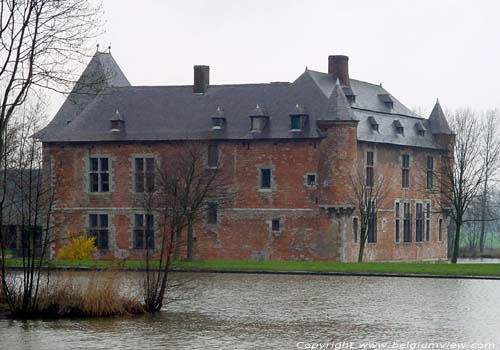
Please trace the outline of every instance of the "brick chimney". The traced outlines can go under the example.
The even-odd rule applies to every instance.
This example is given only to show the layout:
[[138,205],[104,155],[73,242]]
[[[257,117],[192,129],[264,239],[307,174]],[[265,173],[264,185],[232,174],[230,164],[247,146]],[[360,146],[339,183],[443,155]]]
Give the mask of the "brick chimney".
[[349,76],[348,63],[348,56],[340,55],[330,55],[328,58],[328,74],[336,76],[339,80],[341,86],[350,86]]
[[194,68],[194,76],[193,93],[206,93],[207,90],[209,85],[209,66],[203,65],[195,65]]

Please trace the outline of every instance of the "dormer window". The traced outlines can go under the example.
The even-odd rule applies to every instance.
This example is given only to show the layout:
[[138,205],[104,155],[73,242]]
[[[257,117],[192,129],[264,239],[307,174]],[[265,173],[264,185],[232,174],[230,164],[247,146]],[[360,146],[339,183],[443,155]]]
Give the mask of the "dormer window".
[[418,137],[419,136],[425,136],[426,129],[425,128],[422,123],[423,122],[418,122],[415,124],[415,128],[417,132]]
[[265,129],[267,125],[268,117],[260,117],[252,116],[251,119],[251,132],[261,132]]
[[225,118],[212,118],[212,129],[217,130],[223,129],[225,125]]
[[115,133],[124,131],[124,121],[120,114],[118,110],[116,110],[115,115],[110,120],[110,132]]
[[269,117],[265,111],[257,104],[255,109],[250,113],[251,123],[251,127],[250,131],[253,133],[259,133],[265,130],[268,124]]
[[368,119],[369,123],[371,127],[371,130],[374,131],[379,132],[379,125],[375,118],[373,116],[369,116]]
[[291,131],[299,131],[302,129],[301,120],[301,116],[299,115],[292,115],[290,116],[291,122]]
[[216,111],[212,117],[212,129],[215,130],[220,130],[225,128],[226,121],[223,110],[219,107],[218,106]]
[[349,86],[345,86],[343,87],[342,88],[344,93],[347,99],[350,103],[355,103],[356,101],[356,96],[353,91],[351,87]]
[[290,131],[294,132],[295,131],[301,131],[305,129],[307,125],[308,115],[304,106],[297,104],[296,104],[294,108],[290,113]]
[[401,124],[399,120],[394,120],[394,122],[393,123],[397,134],[404,135],[404,128],[402,124]]
[[381,102],[383,102],[388,108],[392,109],[394,104],[394,100],[392,99],[391,95],[387,94],[379,94],[378,96]]

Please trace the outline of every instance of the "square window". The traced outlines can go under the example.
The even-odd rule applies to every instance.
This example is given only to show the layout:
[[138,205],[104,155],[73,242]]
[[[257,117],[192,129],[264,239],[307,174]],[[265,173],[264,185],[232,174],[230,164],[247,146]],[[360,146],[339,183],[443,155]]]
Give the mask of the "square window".
[[270,189],[271,187],[271,169],[261,169],[261,189]]
[[317,178],[316,174],[307,174],[307,186],[316,186],[317,184]]
[[272,222],[272,231],[280,231],[280,220],[278,219],[273,219]]

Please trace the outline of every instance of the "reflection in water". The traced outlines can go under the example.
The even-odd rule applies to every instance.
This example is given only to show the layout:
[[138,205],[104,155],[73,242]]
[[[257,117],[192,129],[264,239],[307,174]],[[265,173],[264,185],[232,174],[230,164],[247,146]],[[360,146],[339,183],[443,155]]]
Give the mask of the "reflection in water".
[[[488,281],[331,276],[242,275],[231,274],[178,274],[174,277],[179,280],[192,280],[193,289],[180,300],[167,306],[162,314],[116,319],[60,320],[42,321],[0,321],[0,349],[134,349],[138,348],[149,349],[295,349],[298,341],[318,342],[363,341],[395,342],[494,342],[500,345],[500,300],[499,295],[500,281]],[[139,275],[127,273],[128,280],[136,281]]]

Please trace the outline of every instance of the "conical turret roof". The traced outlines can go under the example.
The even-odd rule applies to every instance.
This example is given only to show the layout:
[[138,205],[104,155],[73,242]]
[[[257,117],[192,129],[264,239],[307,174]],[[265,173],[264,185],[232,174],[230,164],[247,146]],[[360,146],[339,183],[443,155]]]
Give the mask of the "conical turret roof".
[[429,117],[430,127],[432,134],[454,134],[450,128],[444,113],[441,107],[438,98],[436,103]]

